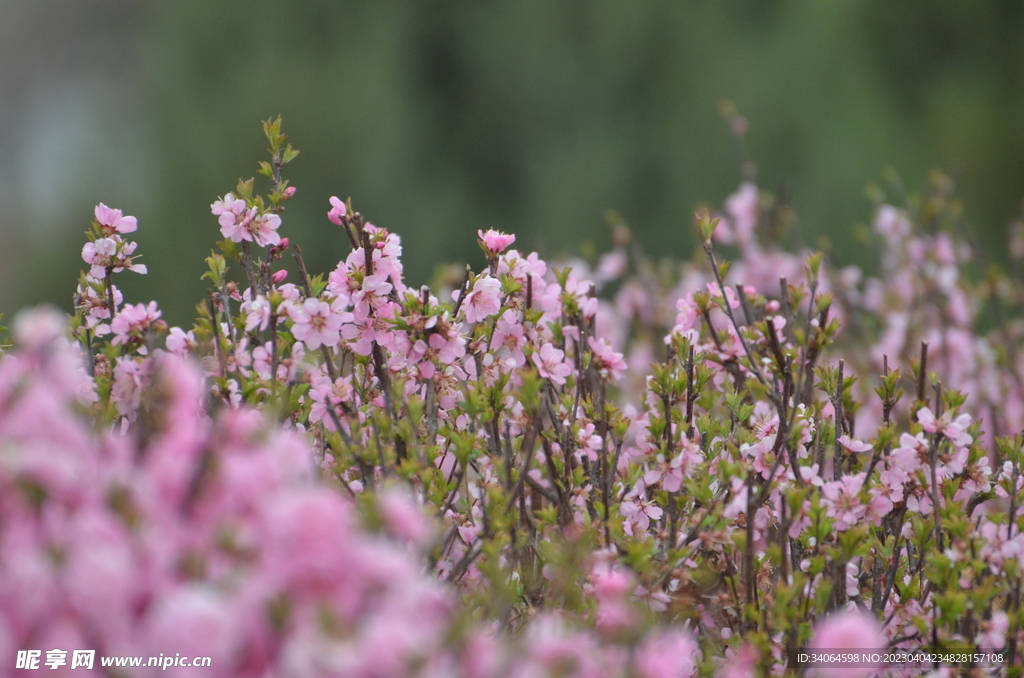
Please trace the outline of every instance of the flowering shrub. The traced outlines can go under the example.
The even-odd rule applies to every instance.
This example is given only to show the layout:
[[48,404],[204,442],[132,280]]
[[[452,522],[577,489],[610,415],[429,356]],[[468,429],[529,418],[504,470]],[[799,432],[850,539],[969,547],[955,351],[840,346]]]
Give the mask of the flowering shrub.
[[[1020,489],[1024,422],[1022,325],[1005,317],[1021,297],[1019,284],[993,269],[979,286],[960,273],[973,250],[958,239],[958,210],[943,182],[916,208],[879,205],[873,226],[884,251],[878,278],[831,268],[820,254],[785,252],[772,238],[781,222],[767,195],[745,182],[719,215],[698,214],[704,262],[659,269],[617,228],[615,249],[598,260],[557,267],[513,249],[514,235],[478,231],[486,266],[452,289],[408,288],[403,281],[400,239],[333,196],[327,214],[353,248],[328,276],[309,274],[281,216],[295,191],[281,175],[296,156],[275,120],[264,124],[272,158],[259,169],[271,182],[266,196],[245,180],[210,207],[225,238],[207,260],[210,291],[192,328],[166,327],[156,303],[126,303],[114,274],[147,271],[134,260],[136,220],[101,204],[81,255],[91,269],[80,278],[70,330],[51,311],[28,311],[15,321],[15,347],[0,363],[0,656],[29,645],[92,645],[107,653],[178,652],[212,656],[218,676],[608,676],[777,675],[805,668],[801,652],[958,651],[953,667],[981,675],[1013,671],[1022,641]],[[844,671],[916,675],[940,664],[876,662]],[[292,251],[298,280],[291,283],[281,261]],[[735,247],[736,264],[720,261],[719,247]]]

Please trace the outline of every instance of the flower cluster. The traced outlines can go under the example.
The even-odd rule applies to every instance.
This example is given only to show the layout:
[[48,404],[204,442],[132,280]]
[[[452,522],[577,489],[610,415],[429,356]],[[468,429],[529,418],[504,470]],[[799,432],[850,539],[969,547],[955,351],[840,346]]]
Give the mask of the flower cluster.
[[[954,237],[957,213],[941,182],[920,213],[879,203],[874,231],[886,253],[877,277],[831,266],[821,254],[785,252],[770,197],[749,181],[725,201],[723,214],[698,214],[704,259],[664,276],[617,226],[614,250],[597,260],[553,264],[514,249],[514,235],[478,231],[486,266],[447,286],[412,288],[404,282],[400,236],[368,222],[349,202],[331,196],[327,216],[352,249],[326,277],[308,274],[299,247],[280,235],[284,204],[295,192],[280,175],[297,152],[285,145],[279,120],[264,123],[272,158],[260,170],[272,183],[266,198],[248,180],[212,206],[225,239],[207,260],[211,292],[192,328],[166,328],[156,304],[125,304],[110,277],[131,259],[101,259],[101,277],[84,273],[71,323],[76,349],[64,345],[54,321],[29,315],[17,330],[20,349],[0,362],[3,441],[13,441],[3,472],[20,502],[2,523],[0,554],[28,549],[1,608],[18,644],[34,633],[87,633],[72,584],[76,558],[132,574],[105,577],[106,594],[123,603],[103,647],[141,647],[188,614],[211,621],[179,626],[208,629],[228,675],[326,675],[607,676],[778,675],[800,669],[800,648],[879,650],[956,649],[1000,653],[1007,661],[972,660],[975,675],[995,674],[1018,660],[1024,637],[1021,607],[1021,470],[1024,426],[1024,324],[1005,319],[1023,297],[1018,283],[997,273],[977,286],[960,273],[970,251]],[[135,221],[100,205],[93,243],[136,229]],[[75,551],[78,519],[93,541],[118,553]],[[48,572],[50,597],[23,597],[36,573]],[[981,328],[986,303],[1005,321],[994,329]],[[297,283],[285,282],[284,253],[294,254]],[[96,425],[90,433],[68,413],[86,410]],[[884,666],[890,675],[915,675],[923,667]],[[79,512],[102,512],[106,527],[93,527]],[[735,248],[734,266],[719,260],[722,247]],[[39,407],[47,422],[15,414]],[[71,462],[58,450],[88,450]]]

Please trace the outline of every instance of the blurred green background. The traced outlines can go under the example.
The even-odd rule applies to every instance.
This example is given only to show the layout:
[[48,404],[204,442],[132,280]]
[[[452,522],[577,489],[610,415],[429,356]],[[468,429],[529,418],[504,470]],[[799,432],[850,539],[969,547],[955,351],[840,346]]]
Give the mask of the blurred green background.
[[288,205],[282,232],[304,246],[311,271],[329,270],[348,250],[346,239],[325,219],[329,195],[349,196],[370,221],[402,234],[409,282],[425,282],[437,264],[458,261],[483,264],[473,236],[479,227],[516,232],[521,246],[548,254],[577,253],[588,240],[600,249],[609,244],[606,210],[618,209],[649,251],[685,257],[692,251],[692,212],[702,201],[716,206],[740,181],[738,148],[717,108],[729,98],[751,123],[747,141],[761,187],[785,194],[797,211],[802,239],[812,246],[827,235],[838,263],[871,264],[853,231],[871,218],[864,188],[891,165],[911,187],[924,187],[930,168],[955,175],[968,219],[998,258],[1007,222],[1018,214],[1024,185],[1024,3],[938,0],[824,2],[817,0],[714,1],[526,0],[520,2],[292,0],[288,2],[0,0],[0,312],[48,299],[69,308],[92,207],[101,200],[139,218],[138,240],[150,275],[119,274],[128,301],[158,299],[171,323],[187,323],[203,293],[203,259],[220,235],[208,205],[254,171],[266,145],[258,121],[279,113],[300,155],[288,172],[299,193]]

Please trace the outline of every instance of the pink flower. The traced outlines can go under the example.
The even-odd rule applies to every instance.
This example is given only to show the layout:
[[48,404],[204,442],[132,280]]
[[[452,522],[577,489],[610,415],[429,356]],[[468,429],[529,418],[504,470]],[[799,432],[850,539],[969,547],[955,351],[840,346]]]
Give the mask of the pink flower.
[[757,186],[750,182],[744,182],[735,193],[729,195],[726,201],[726,211],[731,219],[734,228],[736,240],[742,248],[750,244],[757,224],[759,208],[759,192]]
[[1009,628],[1009,618],[1006,612],[1000,610],[993,613],[991,619],[986,621],[981,621],[981,633],[979,633],[975,640],[981,650],[985,652],[991,652],[1001,650],[1006,644],[1006,634]]
[[[462,305],[467,323],[474,323],[485,319],[497,313],[500,309],[501,284],[497,279],[487,276],[479,278],[474,284],[472,291],[468,294]],[[452,296],[456,298],[460,292],[454,291]]]
[[436,333],[429,335],[428,344],[430,348],[437,352],[437,358],[443,364],[448,365],[465,355],[466,351],[465,346],[465,339],[459,332],[453,332],[445,336],[440,333]]
[[251,332],[258,328],[260,331],[264,331],[268,328],[272,313],[272,308],[268,299],[262,295],[258,295],[250,302],[248,300],[242,303],[242,309],[245,313],[245,328],[246,332]]
[[161,313],[158,309],[157,304],[154,300],[147,306],[143,304],[126,305],[111,323],[111,328],[114,334],[113,345],[121,345],[127,343],[131,337],[142,338],[154,322],[161,317]]
[[684,476],[682,466],[684,459],[684,454],[680,453],[671,462],[667,462],[663,454],[657,454],[656,463],[653,468],[645,473],[643,477],[644,482],[648,487],[660,482],[668,492],[676,492],[680,489]]
[[860,521],[867,511],[867,507],[861,503],[860,496],[865,474],[863,472],[853,475],[846,475],[839,480],[825,483],[822,489],[822,493],[828,506],[828,516],[836,519],[835,528],[840,531],[845,531]]
[[109,237],[100,238],[93,242],[88,242],[83,246],[82,255],[83,260],[91,266],[90,275],[95,278],[102,279],[106,278],[108,268],[115,272],[126,269],[142,274],[146,274],[147,270],[145,265],[132,263],[131,254],[136,250],[136,243],[123,241],[117,235]]
[[[819,623],[815,629],[809,644],[810,649],[826,652],[833,651],[855,650],[864,653],[877,653],[887,648],[887,641],[877,620],[868,613],[857,611],[847,611],[831,615]],[[817,666],[818,674],[826,678],[857,678],[869,676],[877,666],[865,667],[841,667],[836,664]]]
[[675,627],[652,632],[638,647],[635,660],[637,672],[641,678],[688,678],[695,675],[697,662],[700,656],[697,643],[690,634],[682,629]]
[[357,305],[352,314],[352,322],[347,321],[342,327],[342,337],[349,342],[352,350],[359,355],[368,356],[372,351],[373,342],[385,347],[389,346],[394,340],[393,320],[400,310],[397,304],[387,301],[382,301],[373,314],[365,303]]
[[49,306],[42,306],[21,311],[14,317],[13,334],[16,342],[22,349],[38,349],[46,347],[64,336],[67,328],[66,316],[55,307]]
[[911,224],[904,211],[889,205],[881,205],[878,210],[874,224],[875,231],[882,235],[890,247],[897,245],[911,233]]
[[524,329],[519,322],[514,312],[507,309],[499,318],[491,342],[491,347],[494,351],[495,356],[501,359],[509,359],[513,361],[516,367],[523,367],[526,363],[526,359],[522,349],[527,342]]
[[478,236],[483,247],[493,256],[501,253],[516,240],[516,236],[489,229],[485,234],[482,230],[478,230]]
[[387,529],[396,536],[418,547],[428,546],[433,537],[434,530],[420,507],[407,493],[396,488],[390,488],[381,492],[378,497],[378,506]]
[[292,311],[292,317],[295,323],[292,328],[292,334],[298,340],[303,342],[308,349],[316,349],[322,345],[330,347],[337,345],[340,338],[340,330],[344,321],[352,319],[350,313],[340,313],[333,311],[330,305],[325,302],[315,298],[307,298],[302,305]]
[[593,363],[600,377],[606,381],[610,379],[617,380],[621,378],[623,373],[628,367],[621,353],[613,351],[609,345],[604,339],[588,337],[588,343],[593,353]]
[[228,193],[221,199],[216,201],[211,206],[211,211],[213,215],[220,217],[218,221],[222,225],[233,223],[246,211],[246,204],[244,200],[236,198],[232,193]]
[[281,219],[277,214],[269,213],[261,214],[254,208],[246,208],[245,200],[237,199],[229,192],[224,196],[223,200],[215,202],[211,207],[212,214],[219,216],[218,222],[223,236],[234,242],[250,241],[260,246],[278,245],[282,242],[277,230],[281,224]]
[[104,234],[109,236],[114,233],[126,234],[137,230],[137,219],[133,216],[123,216],[122,210],[109,208],[105,204],[101,203],[95,207],[94,213],[96,220],[103,228]]
[[178,327],[171,328],[166,340],[166,346],[168,351],[182,358],[197,347],[193,331],[188,331],[187,333]]
[[972,419],[969,414],[961,414],[954,419],[952,411],[945,412],[941,418],[937,418],[927,406],[917,412],[918,421],[926,431],[941,434],[948,438],[957,446],[965,446],[971,444],[973,438],[967,431],[971,424]]
[[635,538],[642,539],[647,537],[647,531],[650,526],[650,521],[660,519],[664,511],[653,502],[640,499],[628,501],[623,501],[620,506],[620,514],[626,518],[624,525],[624,531]]
[[[323,421],[327,427],[335,431],[338,425],[327,408],[336,408],[340,405],[348,405],[352,403],[354,396],[354,390],[351,384],[351,376],[339,377],[332,383],[328,376],[315,377],[309,395],[313,402],[310,415],[310,421]],[[340,418],[345,426],[345,418]]]
[[856,453],[864,452],[872,450],[873,446],[870,444],[844,434],[838,438],[838,442],[849,451]]
[[551,344],[547,343],[542,346],[540,350],[532,355],[532,359],[537,367],[540,376],[550,379],[553,384],[560,386],[565,384],[566,378],[572,373],[572,368],[563,362],[564,358],[564,352],[556,348]]
[[337,225],[343,225],[343,219],[347,214],[346,204],[334,195],[328,200],[332,206],[331,210],[328,213],[328,219],[333,223]]

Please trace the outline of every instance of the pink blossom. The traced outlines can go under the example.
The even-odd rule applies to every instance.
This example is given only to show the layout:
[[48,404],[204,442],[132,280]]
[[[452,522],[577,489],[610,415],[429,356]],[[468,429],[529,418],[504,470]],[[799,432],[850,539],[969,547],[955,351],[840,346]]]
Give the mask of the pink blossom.
[[465,339],[459,332],[453,332],[445,336],[438,332],[430,335],[428,341],[429,347],[437,352],[437,358],[443,364],[448,365],[465,355],[466,351],[465,346]]
[[[846,611],[831,615],[817,624],[808,647],[813,650],[841,652],[845,650],[856,650],[862,653],[874,653],[883,651],[887,646],[887,641],[877,620],[867,613],[858,611]],[[866,677],[879,667],[842,667],[837,664],[825,664],[817,667],[818,674],[826,678],[843,678]]]
[[529,277],[534,277],[533,284],[535,290],[539,289],[543,278],[547,272],[547,264],[539,258],[536,252],[530,253],[527,257],[523,257],[517,250],[511,250],[498,258],[498,273],[509,275],[519,282],[525,285]]
[[116,241],[111,238],[100,238],[95,241],[86,243],[83,247],[82,253],[82,257],[85,262],[91,265],[90,273],[93,277],[103,279],[106,275],[106,267],[112,266],[118,249]]
[[[313,379],[312,387],[308,394],[313,401],[310,417],[310,421],[322,421],[332,430],[337,430],[337,424],[327,409],[353,405],[354,393],[351,376],[339,377],[333,382],[326,376],[321,376]],[[344,418],[340,418],[343,426],[347,425]]]
[[340,329],[343,323],[351,319],[351,314],[344,312],[335,312],[328,303],[315,298],[307,298],[300,307],[296,308],[292,313],[294,324],[292,328],[292,334],[298,340],[303,342],[308,349],[316,349],[322,345],[330,347],[337,345],[340,338]]
[[48,346],[64,336],[66,329],[66,316],[55,307],[49,306],[43,306],[37,308],[27,309],[19,312],[14,318],[13,331],[14,338],[17,344],[24,349],[40,349]]
[[264,247],[281,244],[281,239],[277,231],[281,224],[281,219],[277,214],[271,213],[260,214],[256,208],[247,208],[244,200],[234,198],[233,194],[227,193],[223,200],[215,202],[211,207],[212,214],[219,215],[218,221],[223,236],[234,242],[248,241]]
[[918,411],[917,415],[918,421],[926,431],[944,435],[952,441],[956,446],[967,446],[974,440],[967,431],[971,424],[972,418],[967,414],[962,414],[953,418],[952,411],[944,412],[941,418],[937,418],[927,406]]
[[524,328],[518,321],[513,311],[507,309],[498,319],[491,341],[491,346],[497,358],[510,358],[514,363],[516,367],[522,367],[526,364],[526,360],[523,349],[527,342]]
[[216,201],[211,205],[211,213],[221,218],[218,220],[222,227],[228,224],[233,224],[246,210],[246,204],[245,200],[235,197],[232,193],[227,193],[223,198]]
[[588,337],[588,343],[591,349],[593,357],[593,363],[601,378],[607,380],[611,379],[616,380],[620,379],[623,373],[628,367],[623,358],[623,354],[612,350],[608,343],[603,339]]
[[388,301],[383,301],[372,314],[367,304],[360,304],[355,307],[352,313],[352,322],[347,322],[341,327],[342,337],[349,342],[352,350],[359,355],[370,355],[373,343],[387,347],[394,341],[393,320],[400,310],[398,305]]
[[480,241],[491,256],[498,255],[513,243],[516,239],[516,235],[505,234],[492,229],[489,229],[485,234],[482,230],[478,230],[478,236]]
[[660,519],[664,511],[653,502],[641,499],[623,501],[620,505],[620,514],[626,518],[624,525],[625,532],[635,538],[642,539],[648,536],[647,531],[650,526],[650,521]]
[[[268,299],[262,295],[257,295],[256,298],[250,301],[247,300],[242,303],[241,311],[245,312],[245,328],[246,332],[251,332],[257,329],[264,331],[268,328],[272,313],[272,308]],[[246,290],[247,295],[250,290]]]
[[565,384],[566,378],[572,373],[572,368],[563,362],[565,353],[551,344],[545,343],[538,352],[533,354],[532,359],[542,377],[550,379],[553,384],[560,386]]
[[115,346],[127,343],[131,337],[142,339],[155,321],[161,317],[161,313],[158,309],[156,301],[147,304],[126,305],[111,323],[111,328],[115,336],[112,342]]
[[115,233],[126,234],[137,230],[137,219],[133,216],[123,216],[122,210],[109,208],[105,204],[101,203],[95,207],[94,213],[96,220],[103,228],[104,235],[109,235]]
[[398,537],[420,547],[426,547],[432,539],[434,532],[433,527],[427,519],[419,505],[404,491],[394,488],[381,492],[378,496],[378,503],[381,515],[388,530]]
[[662,454],[658,454],[653,468],[645,473],[643,477],[644,483],[649,486],[661,482],[664,488],[670,492],[678,492],[685,477],[682,466],[684,458],[683,454],[676,455],[669,463]]
[[335,196],[331,196],[329,201],[332,206],[331,210],[328,213],[328,219],[333,223],[337,225],[343,225],[343,219],[347,214],[347,208],[345,203]]
[[669,628],[651,633],[637,648],[635,662],[638,675],[642,678],[688,678],[696,673],[697,663],[700,657],[697,643],[689,633],[679,628]]
[[846,530],[859,522],[866,512],[867,507],[862,504],[859,495],[862,488],[865,474],[863,472],[855,475],[847,475],[836,481],[826,482],[822,489],[822,494],[827,501],[828,509],[828,516],[836,519],[835,528],[840,531]]
[[905,212],[890,205],[881,205],[878,210],[874,224],[875,231],[882,235],[890,246],[896,246],[911,233],[911,224]]
[[167,350],[180,357],[183,357],[195,349],[197,345],[193,331],[184,332],[180,327],[172,327],[169,332],[166,341]]
[[873,446],[870,444],[844,434],[838,438],[838,442],[849,451],[856,453],[866,452],[872,450]]
[[729,195],[726,201],[726,210],[732,222],[738,244],[743,247],[751,243],[758,219],[759,207],[759,192],[757,186],[750,182],[743,182],[735,193]]
[[1006,635],[1009,628],[1009,617],[1005,611],[1000,610],[993,612],[991,619],[980,622],[981,631],[976,638],[975,641],[983,652],[992,652],[1001,650],[1006,644]]
[[[497,313],[501,306],[501,285],[498,280],[489,276],[485,276],[478,279],[462,304],[462,308],[465,314],[466,322],[475,323],[485,319]],[[454,291],[452,296],[456,299],[460,291]]]

